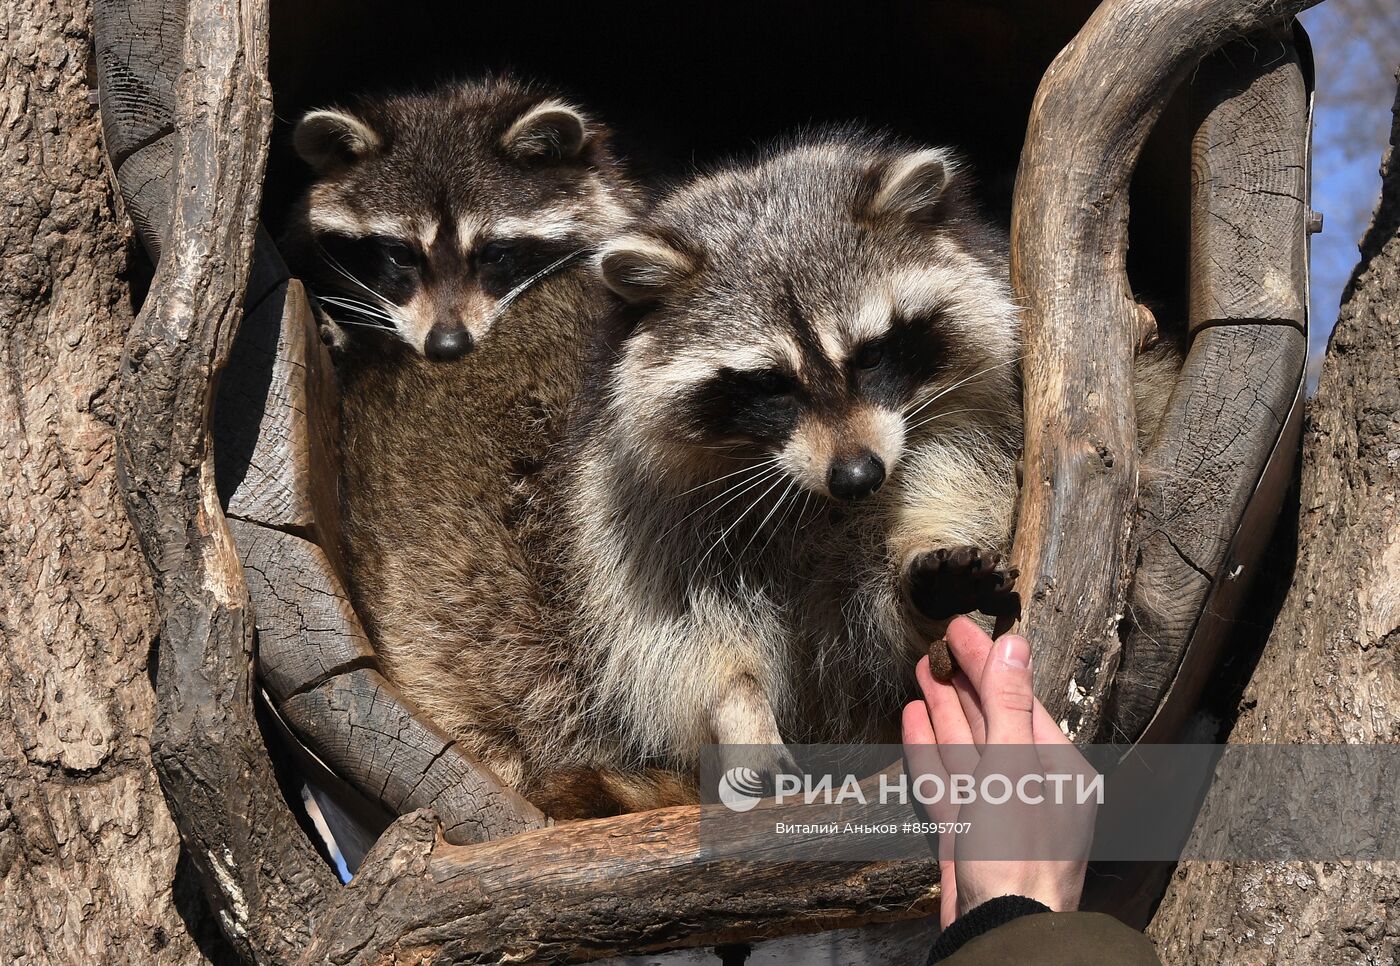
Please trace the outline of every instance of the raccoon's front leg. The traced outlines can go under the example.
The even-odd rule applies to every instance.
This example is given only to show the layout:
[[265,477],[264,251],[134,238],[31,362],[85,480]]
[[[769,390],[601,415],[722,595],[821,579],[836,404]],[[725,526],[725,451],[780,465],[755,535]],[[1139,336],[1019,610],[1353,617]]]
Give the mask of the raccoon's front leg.
[[731,678],[710,710],[710,727],[715,743],[719,745],[722,771],[726,773],[737,767],[749,768],[756,772],[771,793],[774,786],[774,776],[780,773],[796,773],[797,766],[779,731],[772,706],[758,680],[751,675],[740,673]]

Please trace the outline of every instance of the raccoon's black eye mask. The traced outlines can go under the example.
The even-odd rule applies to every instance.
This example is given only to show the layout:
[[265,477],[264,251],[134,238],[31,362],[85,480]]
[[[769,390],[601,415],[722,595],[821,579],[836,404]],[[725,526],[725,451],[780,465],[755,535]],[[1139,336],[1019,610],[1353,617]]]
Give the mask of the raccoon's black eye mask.
[[411,296],[419,284],[418,275],[421,258],[416,249],[400,240],[384,236],[369,236],[355,237],[334,233],[325,233],[317,236],[316,241],[331,268],[325,281],[356,298],[373,302],[380,298],[400,305]]
[[801,387],[792,375],[777,369],[741,370],[724,367],[691,390],[683,401],[696,431],[703,436],[723,438],[743,437],[762,443],[778,443],[786,439],[794,429],[801,410],[803,395]]
[[565,256],[586,247],[584,242],[577,238],[546,239],[534,237],[492,239],[477,250],[473,260],[482,290],[496,299],[503,297],[519,284]]
[[948,342],[943,333],[944,326],[941,312],[933,312],[907,318],[896,317],[885,334],[865,344],[852,355],[849,361],[847,378],[851,390],[867,400],[892,409],[900,409],[922,385],[935,378],[947,368]]

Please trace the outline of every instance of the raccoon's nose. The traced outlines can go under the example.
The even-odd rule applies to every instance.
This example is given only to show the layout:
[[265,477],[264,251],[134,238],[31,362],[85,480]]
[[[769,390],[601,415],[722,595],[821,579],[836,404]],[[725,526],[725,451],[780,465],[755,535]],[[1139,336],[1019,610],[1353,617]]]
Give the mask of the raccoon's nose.
[[425,341],[424,353],[427,358],[437,361],[443,361],[457,359],[471,351],[474,346],[473,336],[463,327],[443,326],[435,326],[429,333]]
[[867,450],[849,458],[834,460],[829,471],[828,488],[832,495],[840,499],[855,500],[868,496],[878,490],[884,481],[886,474],[884,463],[876,454]]

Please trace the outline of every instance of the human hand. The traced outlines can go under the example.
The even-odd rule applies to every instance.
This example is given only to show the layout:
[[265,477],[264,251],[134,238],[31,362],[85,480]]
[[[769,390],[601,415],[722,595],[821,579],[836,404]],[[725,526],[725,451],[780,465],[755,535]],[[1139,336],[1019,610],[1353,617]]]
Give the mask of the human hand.
[[961,616],[950,623],[945,637],[959,668],[948,683],[934,679],[924,658],[915,671],[924,697],[904,707],[903,736],[911,779],[930,772],[947,784],[950,774],[973,774],[979,783],[988,775],[1005,776],[1013,786],[1026,778],[1027,798],[1044,797],[1046,802],[1028,802],[1014,794],[1006,804],[991,805],[981,798],[960,807],[945,796],[930,805],[933,821],[965,823],[971,827],[961,837],[947,831],[937,843],[942,884],[941,921],[943,928],[970,909],[998,896],[1019,895],[1035,899],[1055,912],[1076,910],[1081,896],[1096,811],[1095,804],[1052,804],[1035,776],[1053,774],[1094,775],[1092,769],[1033,695],[1029,642],[1009,634],[994,642],[973,622]]

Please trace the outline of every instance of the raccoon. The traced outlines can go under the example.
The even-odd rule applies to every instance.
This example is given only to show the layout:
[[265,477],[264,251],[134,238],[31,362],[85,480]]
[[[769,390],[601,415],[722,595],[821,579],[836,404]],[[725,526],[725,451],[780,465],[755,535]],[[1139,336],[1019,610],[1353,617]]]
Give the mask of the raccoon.
[[[562,633],[537,603],[554,578],[542,518],[534,511],[578,392],[597,367],[591,358],[613,299],[584,258],[574,258],[541,275],[537,263],[604,242],[637,214],[646,199],[606,148],[606,128],[556,97],[501,79],[360,109],[354,117],[315,121],[339,131],[365,126],[380,145],[361,161],[332,160],[333,175],[313,188],[303,212],[305,255],[331,305],[392,313],[391,341],[362,353],[350,345],[338,360],[342,394],[342,540],[351,593],[387,678],[473,757],[553,816],[581,818],[692,798],[687,788],[662,771],[590,768],[575,755],[549,756],[525,721],[556,721],[560,730],[579,732],[581,684],[553,643]],[[414,288],[390,288],[387,268],[372,262],[391,238],[436,237],[424,248]],[[426,326],[432,317],[463,322],[475,343],[494,314],[493,334],[465,356],[447,363],[440,328]],[[513,247],[512,261],[481,256],[504,239]],[[302,135],[302,152],[320,157],[308,135]],[[370,286],[386,300],[368,303]]]
[[345,346],[347,327],[372,348],[391,338],[432,360],[454,359],[470,351],[485,337],[506,306],[539,277],[598,244],[621,226],[638,199],[609,148],[609,131],[557,93],[504,75],[415,93],[363,99],[353,107],[310,111],[294,128],[293,147],[314,171],[314,180],[292,211],[280,245],[294,271],[309,282],[338,326],[330,327],[332,339]]
[[785,743],[896,741],[899,711],[914,689],[913,666],[956,614],[974,611],[1005,618],[1020,610],[1012,572],[1003,559],[1012,535],[1021,442],[1020,319],[1010,291],[1006,240],[979,216],[953,153],[849,128],[795,140],[750,163],[720,169],[671,194],[631,233],[606,244],[596,258],[600,274],[636,316],[589,421],[582,427],[566,493],[558,493],[578,660],[586,669],[595,719],[629,755],[692,769],[704,744],[768,746],[737,752],[769,773],[790,766]]

